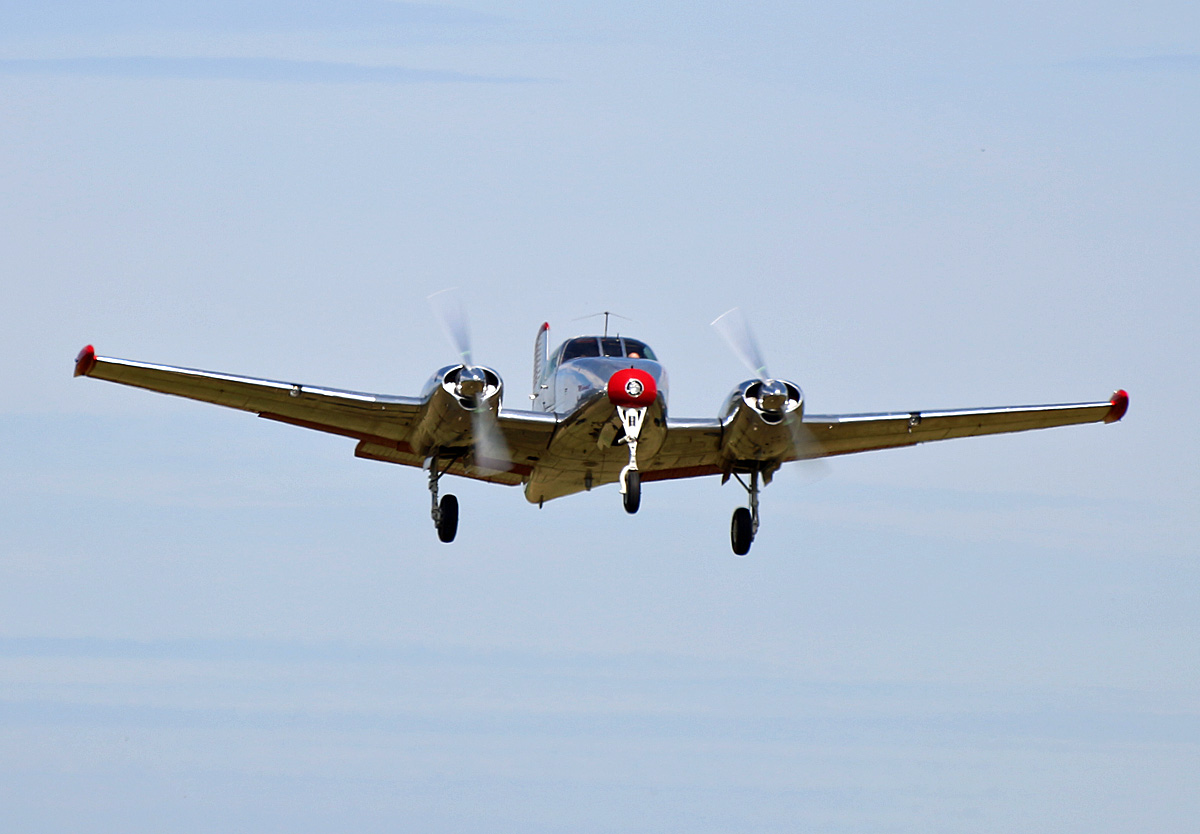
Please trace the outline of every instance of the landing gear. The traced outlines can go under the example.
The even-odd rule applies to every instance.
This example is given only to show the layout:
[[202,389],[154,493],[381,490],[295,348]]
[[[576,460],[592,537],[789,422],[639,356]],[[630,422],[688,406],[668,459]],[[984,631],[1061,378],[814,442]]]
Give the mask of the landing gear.
[[750,476],[750,482],[748,486],[737,473],[733,475],[748,493],[750,500],[750,507],[738,507],[733,514],[731,524],[731,545],[735,555],[744,556],[748,554],[759,525],[758,501],[759,485],[759,475],[758,471],[751,471]]
[[632,407],[618,406],[617,410],[625,435],[621,442],[627,443],[629,450],[629,464],[622,469],[619,475],[620,491],[622,495],[624,508],[627,513],[633,514],[637,512],[640,506],[640,475],[637,464],[637,448],[639,435],[647,412],[647,407]]
[[623,494],[623,505],[626,513],[633,514],[637,512],[640,506],[641,489],[640,484],[640,472],[636,469],[626,472]]
[[733,513],[731,527],[731,540],[733,552],[740,557],[748,554],[754,536],[753,529],[753,522],[750,510],[745,507],[737,507]]
[[439,500],[438,485],[441,476],[445,473],[445,469],[439,472],[437,466],[437,458],[430,458],[427,462],[427,467],[429,471],[429,487],[431,494],[431,515],[436,528],[439,540],[445,543],[452,542],[456,536],[459,513],[459,507],[457,497],[449,493]]
[[457,498],[452,493],[441,498],[438,507],[438,517],[435,521],[439,540],[445,543],[452,542],[456,535],[459,511]]

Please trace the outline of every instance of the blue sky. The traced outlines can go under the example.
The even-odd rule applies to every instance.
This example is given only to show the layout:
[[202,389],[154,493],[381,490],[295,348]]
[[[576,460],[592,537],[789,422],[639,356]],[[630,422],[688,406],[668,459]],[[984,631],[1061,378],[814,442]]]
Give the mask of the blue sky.
[[[0,499],[0,814],[5,830],[464,830],[952,830],[1189,831],[1197,814],[1200,445],[1189,431],[1197,396],[1197,9],[1185,4],[688,5],[504,3],[76,3],[0,4],[0,240],[3,244]],[[639,515],[626,517],[612,488],[531,508],[517,490],[456,482],[464,517],[453,547],[435,540],[422,473],[354,459],[349,441],[70,376],[72,357],[87,342],[110,355],[377,392],[412,394],[452,353],[423,299],[449,285],[468,294],[478,356],[505,376],[508,404],[523,400],[538,325],[563,338],[590,326],[576,317],[611,308],[668,363],[674,415],[710,416],[744,372],[707,323],[734,304],[751,316],[772,370],[801,384],[817,413],[1093,400],[1126,386],[1133,402],[1125,422],[835,459],[823,480],[782,477],[763,494],[764,526],[748,560],[728,554],[728,514],[743,496],[713,480],[648,485]]]

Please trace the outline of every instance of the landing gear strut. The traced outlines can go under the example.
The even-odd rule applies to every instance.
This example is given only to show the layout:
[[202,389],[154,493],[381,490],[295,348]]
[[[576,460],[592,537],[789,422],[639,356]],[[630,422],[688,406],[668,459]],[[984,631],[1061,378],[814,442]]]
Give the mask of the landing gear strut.
[[638,440],[647,411],[647,407],[630,407],[618,406],[617,410],[625,435],[622,441],[629,446],[629,464],[622,469],[619,476],[620,491],[622,495],[624,509],[630,514],[636,513],[640,507],[641,487],[640,474],[637,464],[637,450]]
[[452,542],[455,538],[458,524],[459,509],[457,497],[449,493],[439,500],[438,489],[439,480],[446,470],[438,471],[438,461],[435,456],[427,461],[429,473],[429,487],[431,494],[431,515],[436,528],[439,540],[446,543]]
[[731,526],[731,544],[734,553],[739,556],[745,556],[749,551],[759,525],[758,499],[759,489],[759,475],[758,471],[751,471],[750,476],[750,482],[748,486],[736,472],[734,476],[748,493],[750,500],[750,508],[740,507],[733,512]]

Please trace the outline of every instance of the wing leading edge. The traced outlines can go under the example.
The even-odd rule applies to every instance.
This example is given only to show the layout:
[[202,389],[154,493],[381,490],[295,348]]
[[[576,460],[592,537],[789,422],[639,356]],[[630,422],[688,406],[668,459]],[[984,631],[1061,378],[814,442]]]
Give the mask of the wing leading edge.
[[[1121,420],[1128,408],[1129,398],[1127,391],[1117,390],[1108,401],[975,409],[807,416],[803,420],[805,443],[786,460],[813,459],[956,438],[1015,432],[1097,422],[1111,423]],[[716,419],[682,420],[669,419],[667,438],[659,454],[646,468],[642,478],[647,481],[693,477],[722,473],[724,463],[721,452],[723,425]]]
[[799,450],[792,459],[817,458],[885,448],[893,448],[946,439],[1024,431],[1097,422],[1118,422],[1128,410],[1129,395],[1120,389],[1107,401],[1097,402],[897,413],[806,416],[803,421],[810,438],[810,446]]
[[261,379],[98,356],[89,345],[77,356],[75,376],[86,376],[255,413],[260,416],[327,432],[360,438],[371,437],[393,441],[403,440],[422,403],[421,399],[362,393],[304,385],[297,383]]
[[[363,393],[97,356],[90,344],[76,358],[75,374],[256,413],[259,417],[359,440],[354,453],[359,457],[418,467],[425,461],[407,442],[426,402],[419,398]],[[1119,421],[1128,410],[1129,394],[1119,389],[1109,401],[977,409],[806,416],[803,420],[807,441],[786,460],[819,458],[963,437],[1015,432],[1086,423]],[[723,473],[726,463],[722,456],[723,423],[718,419],[668,419],[665,440],[658,454],[642,467],[645,482]],[[515,486],[525,481],[545,451],[559,423],[553,414],[503,409],[499,413],[499,426],[512,452],[512,469],[500,473],[476,469],[463,459],[450,463],[447,473]]]
[[[354,453],[358,457],[420,467],[425,459],[408,444],[414,422],[418,419],[426,402],[420,398],[364,393],[98,356],[90,344],[76,357],[75,376],[86,376],[254,413],[263,418],[359,440]],[[501,411],[500,424],[514,456],[513,469],[501,472],[476,469],[463,459],[446,466],[447,473],[508,485],[519,485],[530,470],[529,460],[536,460],[554,430],[554,419],[535,413]]]

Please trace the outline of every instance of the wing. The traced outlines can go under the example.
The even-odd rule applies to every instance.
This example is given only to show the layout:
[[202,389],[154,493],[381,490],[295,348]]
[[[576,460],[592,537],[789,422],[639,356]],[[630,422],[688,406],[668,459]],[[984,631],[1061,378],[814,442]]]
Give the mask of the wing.
[[[498,421],[500,430],[509,448],[513,467],[507,471],[477,470],[460,461],[453,462],[445,469],[448,473],[490,482],[516,486],[525,482],[533,467],[543,454],[558,422],[554,415],[537,412],[500,409]],[[424,459],[405,442],[393,443],[362,438],[356,447],[355,455],[362,458],[417,467],[423,467]]]
[[716,419],[676,419],[668,417],[666,437],[660,450],[648,464],[641,465],[643,481],[667,480],[717,474],[722,472],[721,442],[723,434],[721,421]]
[[1118,390],[1109,401],[1098,402],[940,411],[918,411],[902,413],[806,416],[802,424],[808,431],[810,442],[790,459],[815,458],[886,448],[909,446],[921,443],[955,438],[1015,432],[1097,422],[1118,422],[1128,409],[1129,397],[1125,390]]
[[[425,461],[408,443],[412,428],[425,406],[425,399],[364,393],[305,385],[298,383],[261,379],[98,356],[89,344],[76,359],[75,375],[96,378],[255,413],[260,417],[359,440],[354,454],[360,457],[420,467]],[[529,471],[528,458],[539,457],[555,427],[551,416],[548,424],[543,415],[515,411],[511,416],[501,411],[500,425],[514,457],[514,468],[506,473],[478,470],[461,461],[449,466],[448,473],[513,485],[520,484]]]
[[[806,416],[803,421],[805,441],[787,460],[812,459],[962,437],[1015,432],[1095,422],[1115,423],[1125,415],[1129,401],[1128,393],[1120,389],[1109,401],[1082,403],[942,411],[921,411],[892,413]],[[669,420],[667,437],[659,453],[644,469],[643,481],[693,477],[721,473],[723,469],[722,444],[723,426],[720,420]]]

